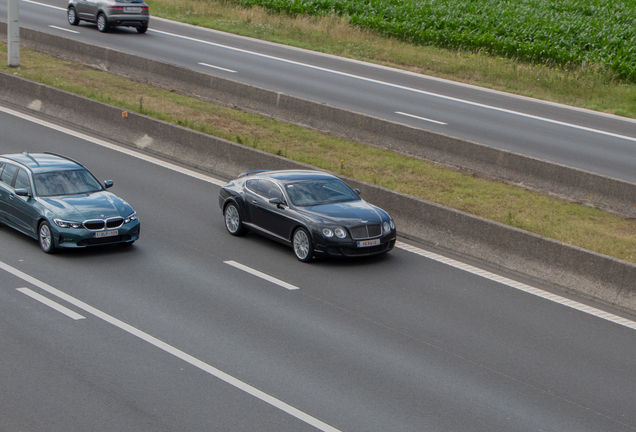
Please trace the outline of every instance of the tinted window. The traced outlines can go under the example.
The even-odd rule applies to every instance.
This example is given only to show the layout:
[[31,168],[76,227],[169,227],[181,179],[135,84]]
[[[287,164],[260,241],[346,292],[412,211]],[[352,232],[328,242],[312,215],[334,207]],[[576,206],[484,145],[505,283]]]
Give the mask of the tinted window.
[[18,167],[13,165],[7,164],[6,164],[2,173],[0,176],[0,181],[1,181],[9,185],[11,185],[13,179],[18,169]]
[[39,196],[50,196],[63,195],[82,194],[95,192],[103,190],[101,185],[89,171],[84,170],[75,170],[51,172],[36,174],[34,176],[34,180],[36,191]]
[[31,194],[31,186],[27,172],[23,169],[19,169],[18,175],[15,181],[15,185],[14,188],[17,189],[27,189]]
[[256,193],[257,191],[257,189],[258,179],[252,179],[246,181],[246,188]]
[[287,193],[292,203],[297,206],[310,206],[360,200],[359,196],[345,183],[338,179],[323,179],[323,180],[289,183],[285,185]]
[[268,180],[264,180],[260,179],[258,183],[257,192],[258,194],[263,196],[268,199],[276,197],[283,199],[282,193],[278,187],[274,182]]

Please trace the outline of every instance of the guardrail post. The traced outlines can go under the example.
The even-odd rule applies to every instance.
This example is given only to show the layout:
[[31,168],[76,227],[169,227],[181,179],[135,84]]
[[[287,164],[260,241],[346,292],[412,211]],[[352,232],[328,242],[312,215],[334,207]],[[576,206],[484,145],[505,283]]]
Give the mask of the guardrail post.
[[7,0],[8,4],[8,65],[11,67],[18,67],[20,64],[20,53],[19,49],[20,39],[19,14],[18,0]]

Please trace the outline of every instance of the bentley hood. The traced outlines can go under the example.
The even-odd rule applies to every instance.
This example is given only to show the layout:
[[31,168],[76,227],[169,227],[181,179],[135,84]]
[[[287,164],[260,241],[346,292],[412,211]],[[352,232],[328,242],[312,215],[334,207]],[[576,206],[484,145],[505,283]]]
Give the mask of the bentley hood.
[[321,205],[302,208],[302,212],[317,219],[328,220],[334,223],[350,226],[357,225],[364,221],[368,221],[363,223],[382,223],[383,219],[383,215],[386,215],[384,220],[388,220],[388,215],[383,211],[369,204],[363,200],[346,202]]

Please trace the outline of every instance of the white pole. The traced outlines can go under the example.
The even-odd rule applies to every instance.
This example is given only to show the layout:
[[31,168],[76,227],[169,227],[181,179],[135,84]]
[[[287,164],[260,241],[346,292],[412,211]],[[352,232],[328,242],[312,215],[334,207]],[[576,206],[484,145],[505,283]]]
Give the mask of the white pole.
[[11,67],[18,67],[20,64],[20,57],[19,46],[20,40],[19,15],[18,0],[7,0],[8,4],[8,65]]

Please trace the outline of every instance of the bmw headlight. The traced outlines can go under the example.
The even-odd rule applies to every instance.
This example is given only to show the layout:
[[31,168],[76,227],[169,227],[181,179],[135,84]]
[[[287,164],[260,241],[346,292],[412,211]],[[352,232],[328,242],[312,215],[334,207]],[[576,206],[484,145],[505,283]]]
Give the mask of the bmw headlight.
[[134,212],[128,216],[124,219],[124,223],[129,223],[133,221],[137,220],[138,217],[137,216],[136,212]]
[[333,237],[334,234],[332,230],[328,228],[323,228],[322,232],[325,237],[329,237],[327,238]]
[[73,228],[77,229],[82,227],[82,225],[80,222],[70,221],[58,219],[53,219],[54,223],[61,228]]
[[341,239],[346,237],[346,232],[343,228],[339,227],[334,230],[336,237],[341,238]]

